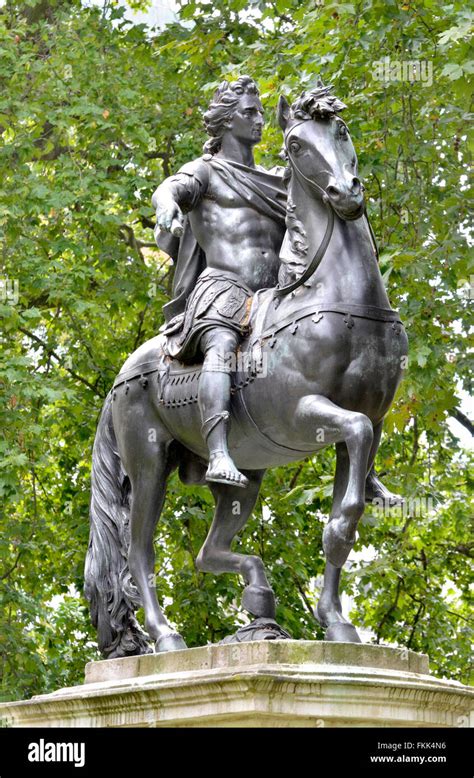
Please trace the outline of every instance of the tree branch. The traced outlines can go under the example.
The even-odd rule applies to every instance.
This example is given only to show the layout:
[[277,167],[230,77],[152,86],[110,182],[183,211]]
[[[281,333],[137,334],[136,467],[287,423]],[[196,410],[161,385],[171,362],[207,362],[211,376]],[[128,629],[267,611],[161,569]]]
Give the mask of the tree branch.
[[376,643],[379,644],[380,643],[381,633],[382,628],[388,619],[392,612],[397,608],[398,602],[400,596],[403,579],[399,578],[397,585],[396,593],[394,601],[385,613],[379,623],[376,634]]
[[424,610],[425,606],[423,602],[421,602],[415,615],[410,635],[406,645],[407,648],[411,648],[412,643],[418,623],[421,616]]
[[447,608],[446,612],[455,617],[462,620],[466,621],[468,624],[472,624],[473,620],[460,614],[455,612],[448,609]]
[[102,393],[98,391],[96,387],[83,377],[79,375],[73,370],[66,366],[64,359],[59,356],[51,347],[36,335],[23,327],[18,327],[17,329],[42,347],[46,353],[55,359],[58,363],[64,369],[76,380],[87,386],[93,393],[102,398],[105,396]]
[[313,609],[299,580],[296,574],[292,572],[292,576],[294,580],[298,590],[307,609],[310,614],[314,619],[314,613]]
[[142,333],[144,319],[146,312],[148,308],[148,302],[140,313],[138,318],[139,324],[134,343],[133,350],[134,352],[139,345]]
[[419,445],[419,434],[418,430],[417,417],[413,415],[413,423],[414,421],[413,430],[413,446],[412,453],[409,464],[409,469],[411,470],[415,463],[418,451]]
[[290,490],[294,488],[296,484],[300,474],[303,469],[303,468],[306,461],[305,459],[302,463],[300,463],[292,477],[288,487],[289,489]]
[[16,568],[19,562],[21,556],[23,552],[22,548],[18,553],[18,554],[15,561],[10,569],[5,573],[1,575],[0,576],[0,580],[4,580],[10,576],[11,574]]
[[121,224],[119,228],[120,233],[122,238],[126,244],[136,251],[137,254],[140,259],[141,263],[145,265],[144,257],[141,251],[141,246],[140,242],[136,238],[133,228],[129,225],[125,224]]
[[470,420],[463,412],[458,409],[456,409],[451,415],[474,436],[474,424]]
[[146,228],[154,229],[156,225],[156,222],[151,219],[146,217],[142,215],[139,215],[138,219],[139,219],[141,225]]
[[163,174],[168,178],[171,174],[171,170],[170,163],[172,151],[173,136],[169,136],[167,140],[166,149],[165,151],[155,151],[149,152],[145,154],[146,158],[150,159],[154,159],[158,158],[162,160]]

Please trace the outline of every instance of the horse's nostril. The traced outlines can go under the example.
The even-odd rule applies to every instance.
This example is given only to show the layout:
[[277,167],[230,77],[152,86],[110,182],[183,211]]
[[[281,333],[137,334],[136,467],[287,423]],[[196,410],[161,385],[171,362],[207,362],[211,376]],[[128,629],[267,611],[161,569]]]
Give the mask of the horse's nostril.
[[326,190],[328,195],[335,198],[339,196],[340,195],[340,191],[337,187],[333,185],[329,185]]
[[358,194],[361,190],[361,184],[360,180],[356,177],[355,176],[352,180],[352,191],[354,194]]

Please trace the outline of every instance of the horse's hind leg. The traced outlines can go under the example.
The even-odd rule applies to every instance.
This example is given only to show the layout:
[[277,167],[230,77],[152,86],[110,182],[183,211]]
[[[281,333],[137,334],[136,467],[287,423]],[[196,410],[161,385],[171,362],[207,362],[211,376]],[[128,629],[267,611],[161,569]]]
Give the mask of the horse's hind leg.
[[160,428],[154,415],[144,407],[140,398],[141,407],[134,410],[132,399],[127,409],[129,413],[123,418],[134,419],[133,424],[121,426],[117,423],[118,431],[117,436],[124,466],[131,483],[130,540],[128,560],[131,575],[140,595],[140,599],[144,609],[146,630],[155,644],[155,650],[159,652],[187,648],[182,637],[171,628],[166,619],[158,602],[156,590],[154,566],[155,562],[154,539],[154,532],[163,507],[167,479],[172,468],[169,455],[171,442],[169,434]]
[[216,573],[231,572],[241,574],[247,585],[243,593],[242,605],[251,615],[275,619],[275,597],[266,577],[262,560],[256,556],[239,554],[231,551],[231,544],[235,536],[247,521],[256,502],[264,471],[243,471],[249,482],[245,490],[232,486],[210,483],[209,485],[216,501],[216,508],[212,524],[207,537],[196,559],[197,566],[203,571]]
[[184,641],[169,625],[158,602],[156,590],[155,571],[154,532],[163,507],[166,487],[167,471],[167,445],[162,443],[158,450],[156,460],[149,459],[140,463],[140,468],[130,475],[132,490],[132,504],[130,520],[130,532],[129,565],[132,577],[140,593],[144,609],[146,630],[155,643],[155,650],[159,652],[186,648]]

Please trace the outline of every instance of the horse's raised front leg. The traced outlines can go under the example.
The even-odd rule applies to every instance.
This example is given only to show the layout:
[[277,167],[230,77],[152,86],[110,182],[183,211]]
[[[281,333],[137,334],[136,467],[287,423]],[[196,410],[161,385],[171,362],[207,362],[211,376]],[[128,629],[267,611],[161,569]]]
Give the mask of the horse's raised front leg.
[[216,502],[215,514],[207,537],[196,559],[197,567],[203,571],[218,573],[231,572],[240,574],[247,584],[243,594],[242,605],[248,612],[257,617],[275,618],[275,598],[266,576],[262,560],[256,556],[240,554],[231,551],[231,545],[234,538],[247,521],[254,507],[265,471],[243,471],[249,482],[245,490],[227,485],[209,484]]
[[368,473],[366,481],[365,494],[365,500],[367,504],[371,504],[375,501],[384,507],[391,507],[403,505],[403,497],[392,492],[381,482],[375,470],[374,463],[382,434],[383,420],[374,426],[374,438],[368,462]]
[[344,442],[347,448],[349,460],[349,468],[346,488],[340,504],[338,515],[333,514],[323,533],[323,546],[327,559],[336,567],[342,567],[346,560],[355,542],[355,535],[357,524],[364,511],[365,503],[365,487],[368,459],[373,441],[373,427],[369,418],[364,414],[347,410],[336,405],[327,398],[320,395],[311,395],[302,398],[297,407],[295,423],[303,428],[314,431],[314,439],[321,439],[328,444]]

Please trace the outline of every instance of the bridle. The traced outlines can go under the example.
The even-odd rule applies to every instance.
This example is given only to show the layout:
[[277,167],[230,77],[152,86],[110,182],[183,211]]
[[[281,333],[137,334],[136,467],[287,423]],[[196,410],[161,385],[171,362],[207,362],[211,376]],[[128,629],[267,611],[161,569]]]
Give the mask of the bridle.
[[[324,203],[328,202],[330,203],[329,197],[325,189],[318,184],[313,180],[306,176],[296,162],[291,156],[289,146],[291,136],[295,129],[301,125],[306,123],[309,119],[305,119],[292,126],[290,130],[284,135],[284,148],[288,158],[300,178],[304,180],[309,186],[309,187],[319,191],[322,195],[322,199]],[[321,175],[325,173],[331,176],[331,171],[322,170],[316,175]]]
[[[334,210],[327,191],[313,180],[306,176],[296,162],[290,151],[289,144],[289,139],[294,130],[309,119],[304,119],[291,127],[284,137],[284,148],[288,159],[297,176],[301,179],[311,188],[321,194],[322,201],[327,211],[327,220],[326,229],[322,240],[313,258],[299,278],[290,284],[283,287],[277,287],[274,292],[274,297],[278,298],[286,295],[292,292],[301,286],[311,277],[322,260],[326,252],[332,236],[334,227]],[[370,223],[367,218],[368,225],[374,248],[375,253],[378,259],[378,254],[374,235]],[[331,175],[330,171],[323,170],[317,174],[328,173]],[[363,213],[367,216],[365,208]]]
[[292,292],[304,284],[313,274],[326,253],[329,244],[333,233],[334,225],[334,211],[327,193],[325,189],[304,174],[291,155],[289,147],[289,138],[295,129],[308,120],[302,120],[292,127],[284,136],[284,148],[288,159],[297,175],[311,188],[321,193],[321,199],[327,211],[327,220],[326,229],[322,240],[313,258],[299,278],[290,284],[283,287],[276,287],[274,294],[274,298],[282,297]]

